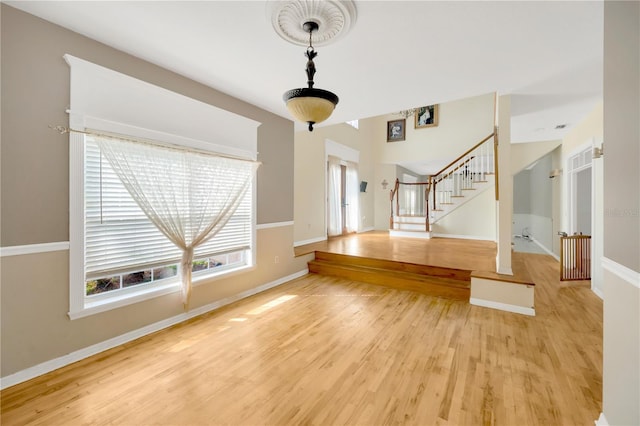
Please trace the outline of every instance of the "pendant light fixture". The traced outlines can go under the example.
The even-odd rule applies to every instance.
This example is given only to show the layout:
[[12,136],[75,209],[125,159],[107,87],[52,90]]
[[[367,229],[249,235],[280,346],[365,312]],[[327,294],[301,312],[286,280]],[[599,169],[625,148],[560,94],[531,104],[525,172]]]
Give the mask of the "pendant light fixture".
[[288,110],[293,117],[300,121],[308,123],[308,130],[313,132],[313,125],[321,122],[329,118],[336,106],[339,100],[338,96],[331,92],[326,90],[314,88],[314,77],[316,70],[313,60],[317,55],[312,43],[312,38],[313,32],[318,30],[319,26],[317,22],[311,21],[307,21],[302,26],[304,31],[309,33],[309,45],[304,55],[308,58],[306,66],[307,80],[308,87],[292,89],[284,93],[283,98]]

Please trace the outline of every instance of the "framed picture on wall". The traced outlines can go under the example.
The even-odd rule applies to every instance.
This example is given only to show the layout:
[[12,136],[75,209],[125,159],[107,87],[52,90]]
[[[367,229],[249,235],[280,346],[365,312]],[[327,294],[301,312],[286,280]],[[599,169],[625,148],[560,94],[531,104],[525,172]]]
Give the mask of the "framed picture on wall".
[[422,128],[434,127],[438,125],[438,104],[426,106],[417,108],[416,107],[414,116],[415,118],[415,129]]
[[405,139],[406,119],[401,119],[397,120],[387,121],[387,142],[404,141]]

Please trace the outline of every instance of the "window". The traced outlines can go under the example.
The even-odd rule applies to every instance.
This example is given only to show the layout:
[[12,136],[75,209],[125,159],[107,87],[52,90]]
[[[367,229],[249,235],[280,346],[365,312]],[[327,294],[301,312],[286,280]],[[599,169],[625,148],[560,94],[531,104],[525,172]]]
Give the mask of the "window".
[[[158,282],[175,281],[182,252],[158,230],[139,207],[102,154],[93,136],[85,136],[85,155],[84,159],[85,199],[85,296],[90,296],[89,300],[96,300],[107,293],[112,294],[131,287],[149,287]],[[246,265],[248,251],[251,245],[251,200],[249,191],[245,196],[240,205],[225,227],[213,238],[195,250],[192,270],[199,276]]]
[[351,126],[356,129],[359,129],[359,120],[350,120],[352,121],[348,121],[345,123]]
[[[162,294],[178,288],[178,271],[182,251],[166,238],[147,217],[131,196],[100,150],[95,137],[90,135],[83,135],[75,142],[83,145],[84,212],[82,232],[84,236],[83,259],[83,307],[89,309],[116,301],[122,304],[123,300],[132,299],[144,295]],[[195,280],[251,266],[253,259],[251,248],[253,239],[253,191],[249,190],[245,194],[235,212],[224,227],[212,238],[195,249],[192,269]]]
[[[64,58],[70,67],[70,93],[69,126],[74,130],[96,129],[85,134],[75,131],[70,133],[70,195],[69,318],[74,319],[166,294],[180,291],[181,252],[155,227],[128,194],[98,148],[101,144],[91,133],[129,135],[136,140],[153,140],[162,144],[177,145],[189,151],[212,153],[249,160],[255,164],[257,156],[257,134],[258,122],[67,54]],[[234,197],[235,212],[215,236],[194,249],[191,275],[196,285],[204,279],[246,269],[255,265],[255,186],[253,182],[238,204]],[[197,196],[189,195],[189,203],[200,205]],[[197,172],[193,176],[205,175]]]

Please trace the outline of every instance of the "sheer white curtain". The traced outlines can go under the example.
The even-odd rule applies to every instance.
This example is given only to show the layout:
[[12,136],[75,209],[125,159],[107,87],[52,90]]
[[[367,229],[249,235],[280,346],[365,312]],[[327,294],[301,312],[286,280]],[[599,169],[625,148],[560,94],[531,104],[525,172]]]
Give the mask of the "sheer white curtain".
[[182,250],[181,271],[183,303],[187,307],[191,293],[191,277],[194,248],[209,240],[221,230],[236,210],[253,180],[259,162],[226,158],[213,155],[106,137],[97,137],[96,141],[105,157],[127,190],[151,222],[174,244]]
[[328,212],[327,216],[328,226],[328,236],[342,235],[341,189],[341,161],[339,158],[332,156],[328,156]]
[[346,228],[347,232],[357,232],[359,228],[359,189],[358,168],[358,164],[353,162],[347,162],[346,171],[346,192],[345,196],[346,202]]

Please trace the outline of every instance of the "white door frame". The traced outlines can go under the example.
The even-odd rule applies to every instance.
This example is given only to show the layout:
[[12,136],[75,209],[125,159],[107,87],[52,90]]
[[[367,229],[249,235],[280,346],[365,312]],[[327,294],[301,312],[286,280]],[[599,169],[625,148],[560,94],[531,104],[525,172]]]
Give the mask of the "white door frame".
[[599,297],[603,299],[603,272],[602,268],[603,246],[604,201],[603,192],[603,166],[602,159],[595,159],[591,157],[595,147],[602,148],[602,139],[593,137],[575,149],[571,153],[565,160],[565,204],[565,224],[566,232],[570,235],[576,232],[577,213],[576,202],[577,201],[575,175],[579,172],[591,167],[591,288]]

